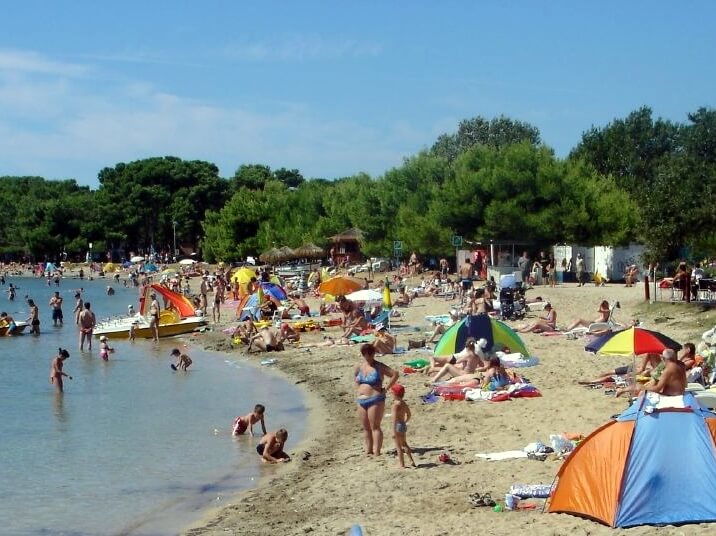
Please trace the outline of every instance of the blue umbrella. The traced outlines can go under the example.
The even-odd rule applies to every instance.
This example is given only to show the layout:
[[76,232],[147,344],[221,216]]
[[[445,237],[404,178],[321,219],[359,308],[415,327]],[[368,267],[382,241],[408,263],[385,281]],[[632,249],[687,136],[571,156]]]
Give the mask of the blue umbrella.
[[274,283],[266,282],[262,282],[261,286],[264,293],[270,295],[276,299],[280,301],[287,299],[287,295],[285,291],[278,285]]

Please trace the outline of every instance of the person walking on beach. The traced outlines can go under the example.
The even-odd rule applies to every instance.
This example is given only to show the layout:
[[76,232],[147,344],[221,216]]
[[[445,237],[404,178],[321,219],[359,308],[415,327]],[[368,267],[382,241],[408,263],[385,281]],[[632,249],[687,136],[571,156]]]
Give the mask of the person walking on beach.
[[49,381],[54,385],[56,392],[63,393],[63,377],[67,377],[72,380],[72,377],[65,373],[63,370],[64,361],[70,357],[69,351],[59,348],[59,354],[52,360]]
[[57,324],[63,325],[63,316],[62,307],[63,299],[60,295],[60,291],[56,291],[51,299],[50,298],[49,304],[52,310],[52,315],[53,325],[57,326]]
[[290,462],[290,457],[284,451],[285,444],[288,438],[288,432],[282,428],[273,433],[268,433],[263,436],[256,448],[257,452],[265,463],[274,463]]
[[261,404],[256,404],[253,412],[245,416],[237,417],[234,421],[232,431],[232,435],[242,435],[248,430],[250,435],[254,437],[253,429],[253,425],[260,422],[263,435],[267,435],[264,418],[265,414],[265,407]]
[[412,466],[417,467],[412,456],[412,452],[407,442],[407,424],[411,417],[410,409],[406,402],[403,400],[405,392],[404,386],[395,383],[391,388],[394,398],[394,402],[392,407],[394,438],[398,457],[399,467],[405,468],[405,462],[404,457],[406,453]]
[[464,303],[468,291],[472,288],[473,284],[473,267],[471,262],[469,258],[465,258],[464,263],[460,266],[459,270],[459,274],[461,283],[461,303]]
[[96,324],[96,318],[94,312],[91,311],[91,306],[90,302],[84,302],[84,309],[79,313],[78,323],[80,331],[80,336],[79,347],[80,351],[84,351],[84,344],[86,339],[88,346],[88,350],[92,351],[92,338],[93,330]]
[[32,299],[28,299],[27,302],[30,309],[30,315],[27,320],[31,324],[30,334],[40,335],[40,330],[39,309]]
[[[383,435],[381,424],[385,408],[386,390],[398,381],[398,372],[381,362],[375,360],[376,350],[371,344],[363,344],[360,349],[363,360],[355,369],[353,377],[357,387],[357,412],[364,430],[364,438],[367,455],[380,455],[383,441]],[[383,387],[383,378],[388,378],[388,385]]]

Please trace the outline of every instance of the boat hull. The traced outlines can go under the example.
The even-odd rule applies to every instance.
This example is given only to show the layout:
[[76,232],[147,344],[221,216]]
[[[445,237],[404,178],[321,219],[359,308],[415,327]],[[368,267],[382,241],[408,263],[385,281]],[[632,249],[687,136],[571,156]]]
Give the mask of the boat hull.
[[[159,325],[159,338],[170,337],[190,333],[206,325],[206,320],[198,317],[184,319],[178,322],[168,323]],[[109,339],[128,339],[131,323],[124,322],[111,325],[103,326],[99,326],[94,330],[93,335],[98,338],[104,335]],[[145,321],[135,328],[135,338],[154,338],[154,330]]]
[[[22,334],[29,324],[23,321],[19,321],[21,322],[16,322],[16,328],[13,335],[17,335]],[[7,336],[8,327],[3,325],[0,329],[0,337]]]

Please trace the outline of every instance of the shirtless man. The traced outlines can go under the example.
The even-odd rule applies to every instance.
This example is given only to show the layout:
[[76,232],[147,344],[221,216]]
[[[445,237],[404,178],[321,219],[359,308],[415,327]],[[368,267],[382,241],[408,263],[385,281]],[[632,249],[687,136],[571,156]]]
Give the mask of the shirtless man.
[[84,303],[84,308],[79,315],[78,322],[80,333],[79,349],[83,352],[85,339],[88,344],[88,350],[92,351],[92,338],[93,330],[96,324],[96,318],[94,312],[90,310],[91,305],[88,301]]
[[31,334],[40,335],[40,329],[39,310],[37,306],[32,299],[28,299],[27,302],[30,309],[30,315],[27,320],[31,325],[30,332]]
[[49,380],[51,384],[53,384],[57,393],[63,393],[63,377],[67,377],[71,379],[73,378],[64,372],[63,371],[63,367],[64,361],[70,357],[69,351],[60,348],[58,355],[52,360]]
[[461,283],[461,301],[464,301],[466,295],[468,291],[472,288],[473,284],[472,277],[473,279],[473,267],[471,262],[469,258],[466,258],[464,262],[459,269],[459,276]]
[[672,396],[683,395],[687,385],[687,381],[684,363],[679,361],[676,352],[672,349],[667,348],[662,353],[662,357],[664,361],[664,368],[657,382],[653,380],[643,387],[645,391],[654,392],[667,396]]
[[158,330],[161,307],[158,301],[157,302],[156,294],[152,292],[151,297],[151,301],[149,310],[150,316],[150,327],[153,331],[153,340],[158,342],[159,338],[159,328]]
[[486,314],[494,310],[492,300],[487,297],[485,293],[485,289],[481,288],[476,290],[475,297],[472,314]]
[[49,304],[52,310],[52,315],[53,325],[57,325],[59,320],[59,325],[63,325],[63,316],[62,307],[63,299],[60,295],[60,291],[56,291],[51,299],[50,298]]

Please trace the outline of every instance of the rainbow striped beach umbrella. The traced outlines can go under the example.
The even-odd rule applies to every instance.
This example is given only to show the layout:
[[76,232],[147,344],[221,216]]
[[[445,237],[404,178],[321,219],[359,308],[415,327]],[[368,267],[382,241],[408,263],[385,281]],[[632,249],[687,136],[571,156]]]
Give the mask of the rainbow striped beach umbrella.
[[504,346],[509,347],[511,353],[520,353],[525,356],[530,355],[522,339],[511,327],[497,319],[483,314],[469,316],[453,325],[442,336],[435,347],[434,355],[439,356],[450,355],[464,350],[466,340],[470,337],[477,339],[484,338],[488,343],[486,350],[491,351],[501,350]]
[[[609,336],[604,336],[593,343],[592,347],[594,352],[604,355],[611,355],[626,356],[634,354],[657,353],[661,353],[664,349],[669,348],[677,351],[682,348],[681,344],[667,336],[659,332],[637,327],[631,327],[631,328],[619,331]],[[598,345],[601,340],[603,343]]]

